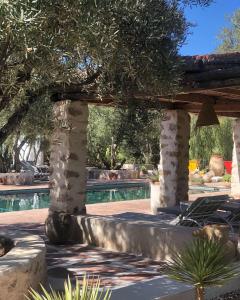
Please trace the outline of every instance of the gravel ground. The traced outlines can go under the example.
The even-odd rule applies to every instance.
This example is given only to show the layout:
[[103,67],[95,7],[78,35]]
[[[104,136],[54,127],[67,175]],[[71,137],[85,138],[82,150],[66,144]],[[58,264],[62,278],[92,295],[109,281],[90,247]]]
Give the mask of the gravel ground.
[[213,299],[211,300],[240,300],[240,290],[235,290],[237,291],[233,291],[229,293],[227,293],[225,294],[220,296]]

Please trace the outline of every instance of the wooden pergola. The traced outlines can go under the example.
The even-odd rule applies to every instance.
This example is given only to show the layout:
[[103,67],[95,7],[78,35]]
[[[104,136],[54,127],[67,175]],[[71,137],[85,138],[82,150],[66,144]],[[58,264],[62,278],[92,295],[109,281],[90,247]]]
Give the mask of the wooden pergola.
[[[186,110],[191,113],[197,113],[200,111],[202,103],[207,102],[212,102],[218,115],[240,118],[240,53],[233,53],[231,54],[216,54],[201,56],[194,56],[184,57],[184,68],[183,66],[184,75],[182,84],[183,92],[175,96],[171,101],[173,108]],[[163,102],[167,101],[169,104],[169,97],[160,97],[161,101]]]
[[[229,54],[215,54],[199,56],[188,56],[182,57],[182,71],[183,73],[181,85],[181,92],[176,95],[154,95],[149,96],[136,93],[128,98],[133,98],[137,100],[146,101],[159,101],[163,109],[181,109],[191,113],[199,113],[201,107],[204,102],[212,102],[217,115],[237,118],[240,117],[240,53],[231,53]],[[108,105],[112,105],[114,101],[113,97],[109,96],[99,100],[93,90],[92,93],[87,94],[82,92],[80,86],[73,86],[69,85],[64,91],[58,91],[55,95],[55,100],[60,100],[69,99],[75,101],[86,101],[90,104]]]
[[[151,211],[156,212],[158,207],[174,206],[180,202],[188,200],[188,175],[190,124],[190,118],[189,113],[199,113],[203,103],[208,102],[214,105],[214,109],[219,116],[233,117],[233,142],[234,140],[232,179],[232,193],[240,197],[240,52],[230,54],[217,54],[202,56],[193,56],[183,57],[181,91],[176,95],[142,95],[135,93],[129,98],[141,101],[156,101],[160,103],[160,108],[165,109],[165,116],[161,121],[159,179],[159,196]],[[51,189],[51,203],[50,212],[47,224],[50,232],[55,212],[64,212],[71,215],[86,213],[85,203],[86,181],[87,135],[88,113],[88,104],[114,105],[114,99],[110,96],[99,100],[93,88],[91,93],[84,93],[79,85],[62,88],[55,90],[54,99],[54,107],[56,124],[52,139],[51,166],[52,172],[50,185]]]

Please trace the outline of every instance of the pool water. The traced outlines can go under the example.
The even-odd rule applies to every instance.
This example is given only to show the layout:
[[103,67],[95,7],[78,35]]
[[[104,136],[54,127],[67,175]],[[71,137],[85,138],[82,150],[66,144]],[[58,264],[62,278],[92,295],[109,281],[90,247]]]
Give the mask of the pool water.
[[[144,186],[130,187],[118,187],[109,189],[89,190],[86,195],[87,199],[87,204],[102,203],[107,202],[122,201],[138,199],[145,199],[150,198],[150,191],[148,185],[142,185]],[[4,212],[17,211],[37,209],[44,208],[48,208],[50,201],[49,192],[42,192],[32,193],[24,193],[4,195],[0,195],[0,212]]]

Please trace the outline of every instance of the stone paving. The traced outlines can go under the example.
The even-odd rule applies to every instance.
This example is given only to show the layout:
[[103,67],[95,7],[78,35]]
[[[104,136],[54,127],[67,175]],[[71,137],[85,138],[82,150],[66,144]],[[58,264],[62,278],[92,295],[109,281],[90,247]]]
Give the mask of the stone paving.
[[[58,289],[63,288],[63,281],[69,276],[71,280],[75,281],[75,278],[81,279],[85,273],[92,275],[101,277],[101,282],[104,286],[117,287],[125,286],[133,283],[158,277],[164,272],[165,264],[159,261],[155,261],[146,258],[125,253],[120,253],[104,250],[100,248],[80,244],[56,246],[49,244],[44,234],[43,224],[47,214],[47,209],[4,213],[0,213],[0,230],[5,228],[10,229],[27,231],[33,234],[38,234],[45,240],[47,247],[47,252],[46,257],[48,269],[49,284]],[[121,218],[126,219],[131,218],[136,211],[137,215],[149,219],[149,200],[132,200],[130,201],[87,205],[87,211],[92,214],[105,215],[116,215]]]

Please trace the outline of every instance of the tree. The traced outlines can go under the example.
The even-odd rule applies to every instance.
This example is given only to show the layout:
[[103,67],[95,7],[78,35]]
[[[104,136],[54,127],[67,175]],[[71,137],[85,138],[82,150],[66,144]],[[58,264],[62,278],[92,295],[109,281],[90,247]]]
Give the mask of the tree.
[[[160,112],[156,110],[147,108],[135,102],[131,102],[129,105],[123,108],[115,107],[110,108],[102,107],[91,107],[89,111],[88,140],[88,161],[89,165],[100,167],[109,169],[119,167],[123,161],[144,164],[150,163],[156,165],[159,163],[159,148]],[[114,145],[115,157],[115,164],[111,164],[111,149]]]
[[220,44],[217,49],[217,52],[222,53],[227,53],[240,51],[240,9],[237,9],[229,19],[230,23],[231,24],[227,27],[223,28],[223,29],[219,36]]
[[178,56],[178,49],[185,40],[187,24],[182,12],[176,1],[155,0],[147,1],[128,1],[124,0],[100,1],[79,1],[67,0],[59,2],[53,1],[13,0],[10,4],[7,0],[0,3],[0,93],[1,97],[0,106],[1,113],[6,113],[6,118],[0,131],[0,142],[4,141],[8,135],[24,117],[34,102],[42,100],[40,96],[48,94],[52,95],[56,93],[61,94],[71,83],[71,91],[74,87],[82,93],[91,91],[95,84],[97,95],[114,94],[120,98],[136,89],[150,93],[161,93],[165,90],[172,90],[176,88],[179,77],[177,70]]
[[120,153],[120,149],[123,137],[122,135],[121,140],[117,138],[119,130],[121,126],[121,117],[119,109],[115,108],[101,107],[92,106],[89,110],[88,138],[88,163],[90,166],[94,166],[105,169],[113,169],[117,166],[114,163],[114,166],[111,160],[110,150],[115,144],[115,148],[116,158],[118,163],[123,160]]

